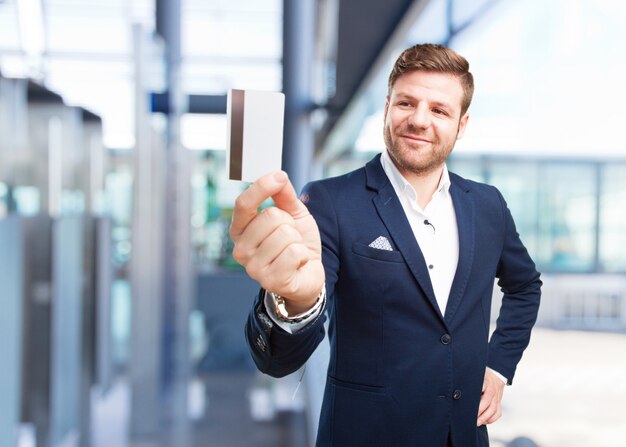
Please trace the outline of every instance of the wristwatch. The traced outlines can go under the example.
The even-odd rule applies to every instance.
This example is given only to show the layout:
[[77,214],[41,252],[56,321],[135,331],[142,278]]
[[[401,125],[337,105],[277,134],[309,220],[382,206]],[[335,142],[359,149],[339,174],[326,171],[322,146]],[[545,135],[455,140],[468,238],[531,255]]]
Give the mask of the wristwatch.
[[324,303],[326,298],[326,290],[324,285],[313,306],[308,310],[304,312],[291,316],[287,312],[285,299],[283,297],[273,292],[269,291],[268,292],[272,300],[276,317],[283,322],[292,323],[298,323],[306,319],[315,314]]

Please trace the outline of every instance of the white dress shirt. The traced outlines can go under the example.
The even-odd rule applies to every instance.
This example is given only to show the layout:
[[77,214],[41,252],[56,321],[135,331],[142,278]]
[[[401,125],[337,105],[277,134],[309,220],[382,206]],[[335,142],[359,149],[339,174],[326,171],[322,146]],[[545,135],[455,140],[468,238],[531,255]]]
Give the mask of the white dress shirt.
[[425,260],[437,302],[442,315],[444,315],[458,262],[459,252],[459,245],[456,215],[449,191],[450,185],[449,173],[445,164],[437,189],[423,210],[418,203],[415,190],[399,171],[390,158],[386,150],[381,155],[382,166],[394,189],[400,201]]

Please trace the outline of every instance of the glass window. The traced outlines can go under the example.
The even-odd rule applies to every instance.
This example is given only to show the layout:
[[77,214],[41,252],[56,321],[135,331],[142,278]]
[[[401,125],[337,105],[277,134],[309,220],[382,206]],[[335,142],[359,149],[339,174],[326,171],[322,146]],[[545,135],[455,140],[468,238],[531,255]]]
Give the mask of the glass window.
[[266,0],[258,1],[242,0],[226,2],[208,2],[197,0],[185,0],[183,4],[182,51],[183,60],[182,69],[182,87],[187,94],[224,94],[230,88],[238,88],[268,90],[281,90],[282,25],[282,3],[276,0]]
[[[596,167],[590,164],[573,164],[551,163],[540,166],[538,178],[540,182],[538,214],[537,219],[539,229],[536,251],[536,260],[541,269],[555,271],[585,272],[595,270],[596,203]],[[532,182],[526,181],[527,186]]]
[[131,221],[132,217],[133,181],[130,164],[121,164],[113,169],[107,175],[105,180],[106,184],[106,207],[113,220],[113,228],[112,232],[113,244],[113,255],[114,263],[117,268],[124,268],[129,261],[131,254]]
[[538,230],[537,226],[539,189],[540,185],[538,163],[526,161],[491,161],[486,167],[488,177],[487,182],[497,187],[504,197],[515,221],[517,230],[526,247],[533,256],[538,251]]
[[195,150],[225,150],[227,143],[227,118],[225,114],[183,114],[181,118],[181,141],[184,147]]
[[476,20],[484,18],[486,12],[495,4],[489,0],[474,0],[470,1],[464,0],[454,0],[452,3],[450,12],[452,21],[453,28],[456,29],[465,26],[470,23],[474,24]]
[[8,189],[7,185],[1,182],[0,183],[0,219],[4,218],[8,213]]
[[626,213],[623,208],[626,203],[626,164],[606,166],[603,171],[601,186],[600,211],[599,255],[600,269],[607,272],[626,272],[626,266]]
[[279,58],[282,52],[281,39],[281,16],[275,11],[263,12],[249,11],[229,11],[225,10],[203,11],[190,8],[186,15],[185,26],[182,31],[185,44],[185,51],[187,55],[204,56],[214,56],[219,55],[231,58],[251,58],[268,57]]
[[47,39],[47,48],[54,53],[81,53],[86,55],[90,58],[99,53],[119,56],[127,52],[132,47],[131,30],[121,11],[114,8],[106,15],[99,15],[87,17],[83,14],[74,14],[70,11],[59,11],[56,7],[52,7],[48,12],[46,23],[48,28]]
[[226,152],[222,150],[197,151],[191,180],[192,196],[192,210],[191,215],[192,241],[194,260],[198,266],[219,266],[223,268],[241,268],[231,257],[232,242],[228,234],[232,213],[232,208],[236,198],[245,186],[242,182],[228,180],[225,165]]
[[279,60],[267,59],[252,61],[217,58],[203,59],[187,58],[182,70],[182,84],[186,94],[225,94],[229,88],[233,88],[280,91],[282,87],[282,68]]
[[467,179],[479,182],[485,182],[485,172],[482,161],[479,157],[473,157],[469,158],[463,157],[459,157],[453,152],[450,158],[448,159],[447,164],[449,170]]
[[13,196],[17,213],[26,216],[33,216],[40,212],[40,192],[36,187],[30,186],[18,186],[13,189]]
[[413,26],[407,38],[408,42],[416,43],[425,42],[443,42],[447,40],[448,36],[447,16],[448,12],[447,8],[448,4],[447,0],[434,0],[429,2],[415,24]]
[[17,6],[15,3],[11,2],[4,3],[0,1],[0,54],[6,51],[13,51],[21,49],[20,35],[19,33],[17,15]]
[[461,156],[453,156],[448,163],[450,170],[470,179],[494,185],[501,191],[513,216],[519,236],[542,272],[619,272],[626,271],[626,256],[622,248],[626,245],[626,216],[621,207],[626,201],[626,164],[607,167],[603,173],[601,204],[598,215],[598,163],[594,161],[573,161],[554,162],[537,159],[517,159],[490,156],[486,158]]

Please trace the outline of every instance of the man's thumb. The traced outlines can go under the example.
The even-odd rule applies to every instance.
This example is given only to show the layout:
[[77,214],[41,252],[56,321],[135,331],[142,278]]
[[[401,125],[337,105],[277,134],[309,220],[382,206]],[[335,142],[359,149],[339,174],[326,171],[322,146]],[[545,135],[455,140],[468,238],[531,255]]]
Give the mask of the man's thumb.
[[[287,179],[282,189],[272,196],[273,199],[277,207],[289,213],[292,217],[297,218],[309,214],[308,210],[304,204],[299,199],[291,182]],[[282,174],[286,176],[286,172]]]

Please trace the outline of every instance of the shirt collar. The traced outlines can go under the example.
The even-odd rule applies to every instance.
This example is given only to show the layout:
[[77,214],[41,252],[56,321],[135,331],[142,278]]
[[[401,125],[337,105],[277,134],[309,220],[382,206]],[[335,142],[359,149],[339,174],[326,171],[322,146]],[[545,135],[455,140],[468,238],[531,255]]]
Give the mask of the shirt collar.
[[[394,164],[389,155],[387,150],[383,150],[381,157],[381,163],[384,171],[391,183],[397,195],[407,194],[415,200],[417,196],[415,191],[411,184],[407,181]],[[438,185],[435,194],[440,193],[448,193],[451,183],[448,169],[446,164],[444,163],[442,174]]]

